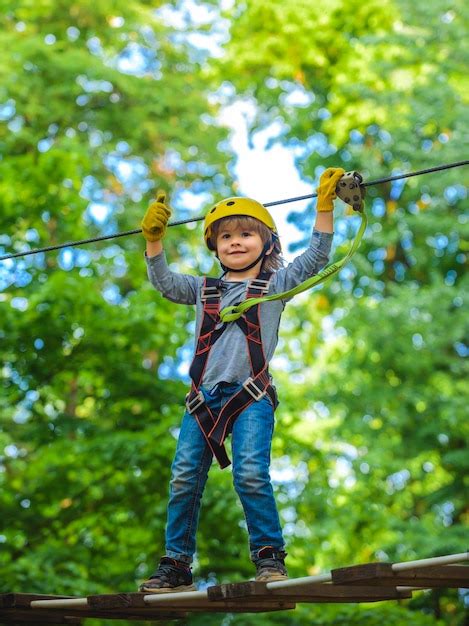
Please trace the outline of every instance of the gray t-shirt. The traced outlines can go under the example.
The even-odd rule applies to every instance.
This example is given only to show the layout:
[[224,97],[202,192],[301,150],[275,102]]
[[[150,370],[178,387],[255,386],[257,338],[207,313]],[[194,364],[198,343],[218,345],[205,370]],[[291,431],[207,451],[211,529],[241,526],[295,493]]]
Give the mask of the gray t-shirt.
[[[201,384],[210,388],[222,381],[233,383],[242,383],[251,375],[246,337],[235,321],[227,324],[224,332],[211,349]],[[201,292],[204,282],[204,277],[181,274],[171,271],[167,264],[164,252],[158,255],[146,258],[148,275],[153,286],[168,300],[181,304],[196,305],[196,340],[198,336],[203,314],[203,304],[201,300]],[[333,235],[314,230],[311,239],[309,247],[289,264],[273,273],[269,285],[269,295],[286,291],[294,287],[320,271],[328,261]],[[274,301],[261,303],[259,315],[264,353],[268,364],[271,360],[278,341],[278,330],[281,316],[287,300]],[[249,280],[237,281],[220,280],[221,302],[221,309],[227,306],[234,305],[245,299]]]

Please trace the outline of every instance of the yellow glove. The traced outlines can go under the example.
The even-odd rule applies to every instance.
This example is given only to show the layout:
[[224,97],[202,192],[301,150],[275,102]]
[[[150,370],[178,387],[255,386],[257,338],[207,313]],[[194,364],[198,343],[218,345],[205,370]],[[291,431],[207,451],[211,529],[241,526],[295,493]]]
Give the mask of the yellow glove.
[[157,195],[157,199],[150,204],[142,221],[141,224],[143,235],[148,242],[155,242],[163,238],[165,233],[168,221],[171,215],[171,209],[165,204],[166,200],[166,194],[162,191],[158,191]]
[[317,211],[324,212],[332,211],[334,207],[333,204],[333,200],[337,197],[336,190],[339,179],[345,174],[345,170],[341,168],[327,168],[320,177],[320,184],[317,193],[318,200],[317,201]]

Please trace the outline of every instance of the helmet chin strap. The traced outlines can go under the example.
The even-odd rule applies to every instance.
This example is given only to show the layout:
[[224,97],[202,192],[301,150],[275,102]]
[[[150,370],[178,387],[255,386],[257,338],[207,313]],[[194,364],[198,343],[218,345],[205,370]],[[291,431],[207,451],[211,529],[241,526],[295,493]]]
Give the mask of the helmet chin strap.
[[260,261],[264,259],[268,250],[271,246],[273,242],[273,237],[272,240],[265,243],[261,252],[257,259],[250,264],[243,268],[237,269],[231,268],[223,264],[220,260],[217,253],[216,255],[219,261],[225,275],[228,271],[231,272],[238,273],[246,271],[252,268],[257,265]]

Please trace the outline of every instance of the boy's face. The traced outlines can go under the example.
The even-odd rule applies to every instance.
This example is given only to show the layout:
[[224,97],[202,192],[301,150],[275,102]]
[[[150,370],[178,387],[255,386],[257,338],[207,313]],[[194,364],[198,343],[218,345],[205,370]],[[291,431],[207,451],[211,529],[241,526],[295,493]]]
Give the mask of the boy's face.
[[229,223],[221,224],[216,241],[216,246],[218,257],[222,264],[234,269],[239,269],[246,267],[257,259],[261,253],[263,248],[263,242],[260,235],[255,231],[248,228],[243,228],[235,222]]

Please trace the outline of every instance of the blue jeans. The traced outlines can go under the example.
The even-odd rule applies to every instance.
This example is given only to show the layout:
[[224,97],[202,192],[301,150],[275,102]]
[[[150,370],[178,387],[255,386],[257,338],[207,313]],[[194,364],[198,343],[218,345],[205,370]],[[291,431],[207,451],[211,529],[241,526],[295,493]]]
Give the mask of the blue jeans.
[[[248,528],[251,559],[255,558],[257,551],[264,546],[272,546],[279,550],[285,548],[269,472],[272,434],[274,426],[274,412],[269,396],[264,396],[261,400],[255,401],[241,413],[234,423],[232,433],[232,469],[234,486],[242,504]],[[166,556],[191,564],[196,545],[196,535],[201,499],[212,461],[212,453],[194,417],[186,411],[183,418],[172,468],[166,530]],[[222,382],[209,391],[203,387],[201,388],[208,406],[218,411],[241,386]]]

